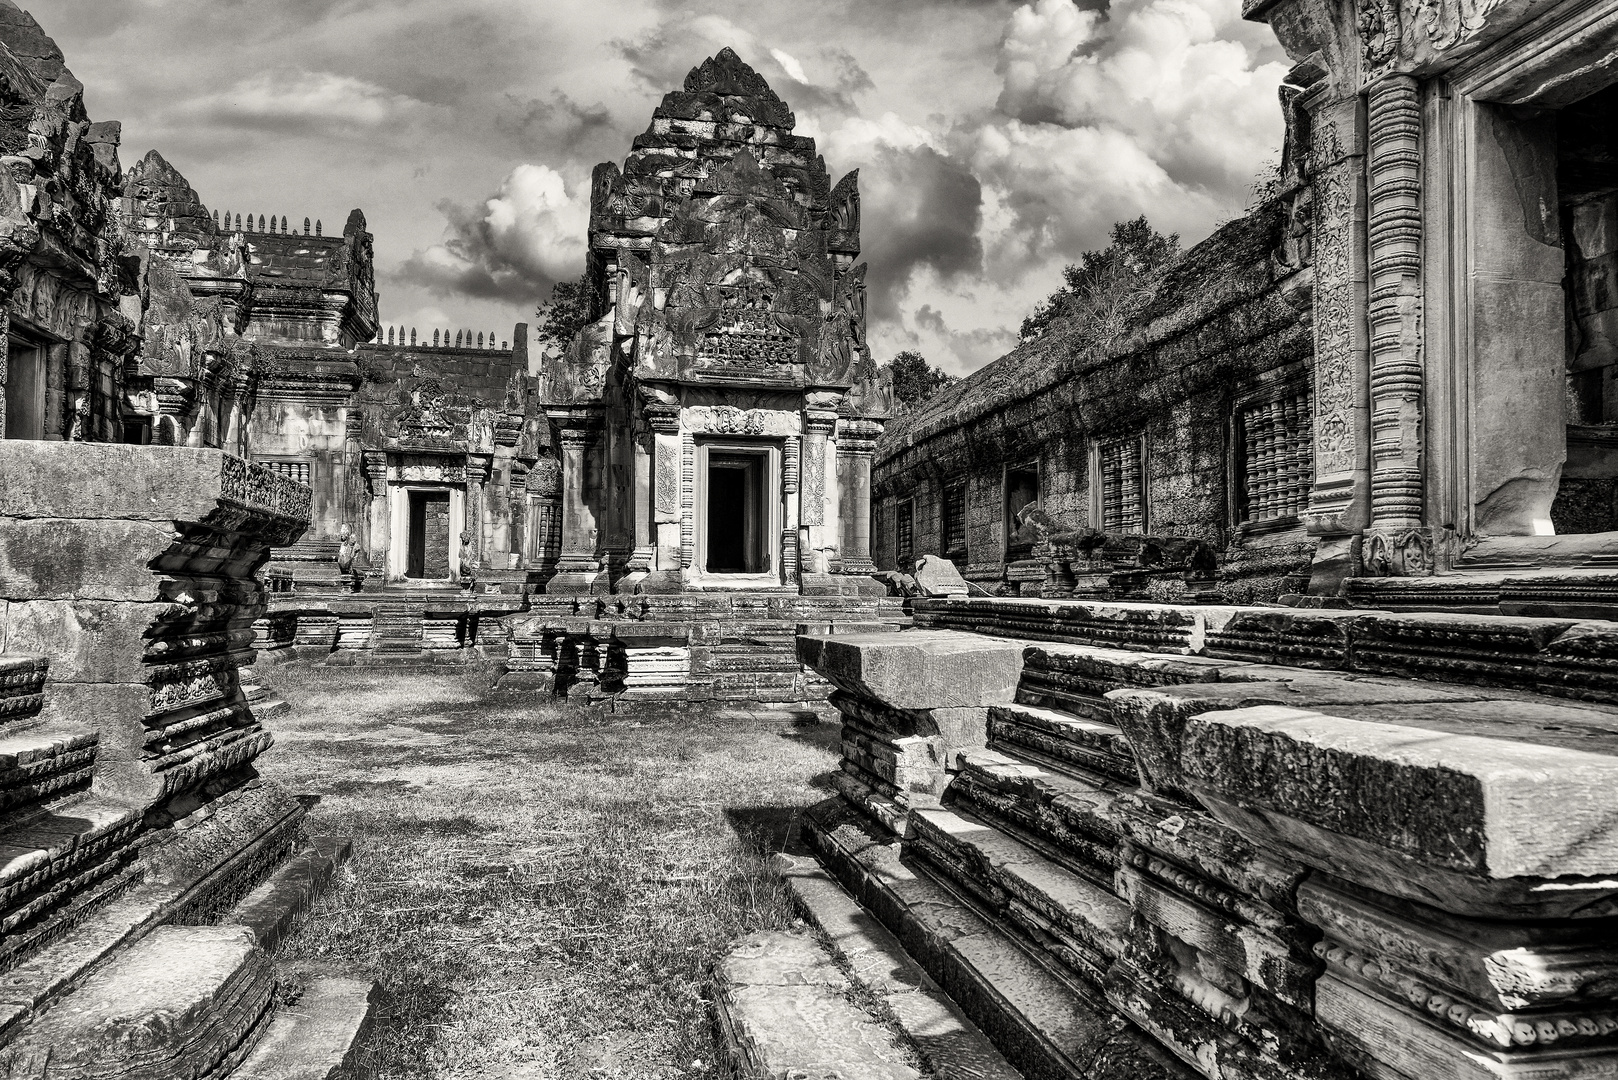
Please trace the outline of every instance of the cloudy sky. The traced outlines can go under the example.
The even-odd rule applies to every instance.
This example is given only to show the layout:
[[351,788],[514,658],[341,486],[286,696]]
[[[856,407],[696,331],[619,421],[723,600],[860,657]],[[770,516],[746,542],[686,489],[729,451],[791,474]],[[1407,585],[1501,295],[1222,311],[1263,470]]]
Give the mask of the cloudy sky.
[[340,222],[359,205],[375,234],[383,320],[412,326],[492,328],[505,338],[557,281],[582,271],[591,166],[623,156],[664,92],[678,87],[688,69],[727,44],[755,66],[796,112],[799,132],[815,136],[834,176],[861,169],[865,258],[871,263],[871,337],[878,360],[909,347],[956,374],[972,370],[1009,349],[1022,318],[1081,251],[1104,245],[1111,222],[1146,212],[1157,227],[1195,241],[1243,208],[1260,165],[1277,154],[1282,131],[1275,93],[1287,63],[1268,28],[1239,20],[1240,0],[602,0],[21,0],[62,47],[95,119],[122,119],[126,166],[155,146],[185,174],[210,208]]

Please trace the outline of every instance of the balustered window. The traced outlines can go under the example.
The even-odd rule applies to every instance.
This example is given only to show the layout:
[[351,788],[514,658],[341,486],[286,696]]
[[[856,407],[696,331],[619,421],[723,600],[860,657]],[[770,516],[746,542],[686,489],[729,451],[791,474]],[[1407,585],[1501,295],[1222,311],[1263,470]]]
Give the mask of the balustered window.
[[1136,436],[1102,443],[1099,450],[1100,516],[1101,531],[1111,533],[1141,533],[1145,531],[1145,503],[1143,457],[1143,438]]
[[902,573],[910,573],[914,568],[914,502],[908,499],[899,503],[896,509],[895,542],[895,551],[898,568]]
[[945,485],[943,492],[943,535],[945,555],[958,561],[965,558],[967,546],[966,501],[966,482],[962,480]]
[[1312,426],[1308,390],[1298,389],[1278,398],[1245,406],[1236,413],[1236,442],[1240,479],[1240,522],[1250,524],[1296,518],[1305,508],[1313,477]]
[[285,478],[307,485],[311,482],[310,463],[306,461],[265,459],[259,459],[256,463]]

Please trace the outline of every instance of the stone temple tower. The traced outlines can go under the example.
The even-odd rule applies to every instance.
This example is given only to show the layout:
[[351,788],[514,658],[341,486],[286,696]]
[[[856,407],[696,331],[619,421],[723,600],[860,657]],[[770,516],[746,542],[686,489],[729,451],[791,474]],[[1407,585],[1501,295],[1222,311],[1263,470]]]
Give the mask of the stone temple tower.
[[728,48],[691,70],[682,90],[667,94],[623,164],[600,164],[593,176],[588,268],[595,321],[546,366],[543,395],[556,435],[561,471],[554,499],[537,512],[552,514],[555,570],[549,593],[637,594],[763,590],[818,595],[856,595],[870,589],[869,504],[871,452],[891,403],[865,343],[865,265],[859,264],[859,201],[856,172],[833,184],[811,138],[793,134],[794,115],[761,77]]

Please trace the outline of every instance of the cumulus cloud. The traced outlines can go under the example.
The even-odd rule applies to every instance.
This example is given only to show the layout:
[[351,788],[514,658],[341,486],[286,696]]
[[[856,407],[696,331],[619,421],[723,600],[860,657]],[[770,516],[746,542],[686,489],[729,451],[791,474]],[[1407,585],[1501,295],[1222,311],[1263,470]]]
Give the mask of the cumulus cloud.
[[577,276],[583,269],[585,234],[588,218],[588,192],[570,195],[562,175],[548,166],[524,163],[512,170],[497,192],[472,209],[445,202],[439,207],[449,220],[448,234],[443,242],[411,254],[400,271],[401,277],[439,292],[459,292],[478,297],[531,302],[547,295],[553,282]]
[[[758,69],[795,111],[800,133],[815,136],[833,177],[860,168],[872,338],[879,356],[914,347],[951,371],[966,371],[1005,351],[1028,309],[1059,284],[1061,266],[1106,243],[1111,223],[1141,214],[1192,244],[1243,207],[1252,175],[1282,139],[1275,90],[1286,63],[1268,28],[1240,20],[1240,0],[831,0],[624,0],[612,5],[535,5],[529,0],[375,0],[268,4],[247,23],[217,0],[82,0],[47,19],[98,115],[122,117],[131,154],[158,145],[210,202],[288,206],[332,221],[359,204],[375,232],[385,320],[410,312],[486,323],[528,318],[553,281],[575,275],[583,263],[590,165],[623,158],[662,94],[680,87],[689,69],[728,44]],[[180,34],[195,46],[183,73],[149,61]],[[274,134],[245,143],[220,139],[221,129]]]

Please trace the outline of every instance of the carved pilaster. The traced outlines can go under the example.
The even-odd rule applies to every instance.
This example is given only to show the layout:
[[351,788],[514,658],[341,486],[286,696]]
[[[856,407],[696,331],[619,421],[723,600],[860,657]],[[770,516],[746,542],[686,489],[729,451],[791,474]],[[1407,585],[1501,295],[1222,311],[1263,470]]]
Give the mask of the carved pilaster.
[[1370,393],[1372,438],[1371,508],[1373,528],[1408,529],[1422,525],[1423,487],[1421,464],[1422,327],[1421,236],[1421,121],[1417,80],[1407,75],[1391,75],[1371,86],[1368,96],[1368,218]]
[[806,410],[804,414],[804,430],[801,465],[802,494],[800,504],[800,526],[820,526],[825,524],[826,475],[827,467],[827,441],[836,429],[837,417],[835,412]]
[[1312,104],[1311,181],[1313,185],[1314,323],[1314,478],[1305,519],[1312,535],[1343,538],[1363,530],[1369,519],[1369,442],[1365,300],[1367,285],[1363,237],[1366,217],[1359,98]]

